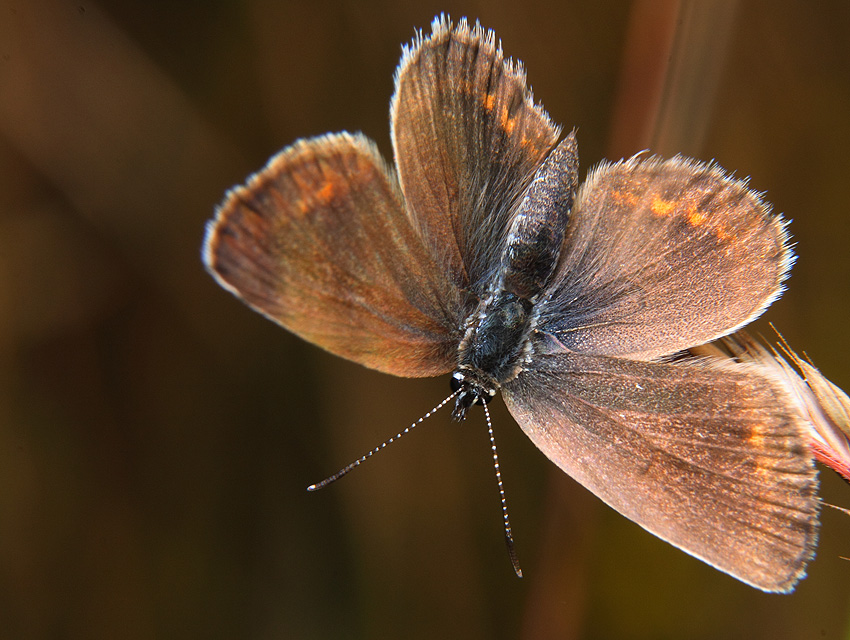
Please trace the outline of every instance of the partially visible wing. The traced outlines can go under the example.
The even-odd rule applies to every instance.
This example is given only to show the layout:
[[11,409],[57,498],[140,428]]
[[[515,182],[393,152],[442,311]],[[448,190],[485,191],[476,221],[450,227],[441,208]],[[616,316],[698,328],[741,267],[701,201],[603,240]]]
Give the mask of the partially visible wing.
[[526,434],[559,467],[616,510],[659,537],[739,579],[766,591],[790,591],[803,574],[815,546],[818,526],[817,482],[812,458],[805,444],[800,418],[781,386],[755,366],[712,363],[683,365],[648,363],[574,354],[543,355],[503,389],[507,406]]
[[540,330],[555,336],[565,348],[583,353],[649,360],[714,340],[752,321],[781,293],[783,281],[793,260],[782,219],[742,181],[733,179],[716,167],[680,158],[665,161],[632,159],[626,162],[599,165],[580,188],[571,215],[558,270],[551,281],[539,323]]
[[456,359],[457,331],[463,314],[459,291],[442,277],[442,267],[429,255],[406,215],[397,183],[371,142],[359,135],[337,134],[301,141],[282,151],[244,185],[231,190],[208,226],[203,260],[220,284],[258,311],[299,336],[335,354],[380,371],[410,377],[438,375],[452,370]]
[[430,37],[419,36],[404,53],[396,77],[396,92],[391,106],[392,136],[400,182],[413,220],[443,262],[443,270],[459,286],[481,293],[497,267],[506,229],[521,197],[537,169],[558,138],[559,131],[542,108],[535,105],[521,66],[505,59],[492,31],[485,31],[478,25],[470,29],[464,19],[455,27],[445,18],[435,19]]

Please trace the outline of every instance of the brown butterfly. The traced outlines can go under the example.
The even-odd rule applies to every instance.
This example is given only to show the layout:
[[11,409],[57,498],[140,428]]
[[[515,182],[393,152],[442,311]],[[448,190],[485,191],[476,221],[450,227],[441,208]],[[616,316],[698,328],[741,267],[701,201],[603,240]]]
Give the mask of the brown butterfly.
[[574,133],[557,143],[560,132],[529,92],[521,66],[505,59],[492,31],[435,18],[430,37],[419,34],[402,55],[391,112],[395,168],[388,166],[368,138],[343,132],[299,141],[278,154],[245,184],[230,191],[207,228],[204,260],[219,284],[283,327],[330,352],[379,371],[412,378],[452,373],[456,419],[499,392],[526,435],[558,466],[616,510],[666,541],[747,583],[767,591],[791,591],[812,556],[818,529],[817,479],[800,417],[784,385],[765,367],[719,359],[672,357],[728,334],[755,319],[779,295],[792,258],[783,221],[755,192],[717,167],[685,159],[636,158],[597,166],[579,188],[577,145]]

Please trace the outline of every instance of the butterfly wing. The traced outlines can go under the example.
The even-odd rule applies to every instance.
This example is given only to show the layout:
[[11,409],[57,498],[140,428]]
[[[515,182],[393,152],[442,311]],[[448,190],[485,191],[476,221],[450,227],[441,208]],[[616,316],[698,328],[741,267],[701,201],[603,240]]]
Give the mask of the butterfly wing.
[[782,282],[792,261],[783,221],[744,182],[730,178],[718,168],[677,157],[669,161],[633,159],[615,164],[604,164],[593,171],[576,196],[558,268],[541,307],[540,330],[556,337],[562,346],[576,352],[612,355],[648,360],[714,340],[752,321],[780,294]]
[[431,37],[419,36],[405,52],[396,76],[396,90],[391,109],[392,136],[400,182],[411,216],[443,266],[443,272],[460,286],[480,295],[499,265],[499,255],[508,225],[522,195],[535,172],[556,141],[559,131],[542,108],[534,104],[521,67],[504,58],[493,33],[462,21],[455,27],[443,17],[434,20]]
[[613,508],[666,541],[749,584],[767,591],[789,591],[804,572],[805,565],[812,555],[818,528],[815,469],[804,441],[800,420],[782,388],[758,368],[711,363],[681,365],[639,362],[599,356],[563,353],[541,356],[503,389],[507,406],[524,431],[553,462]]
[[442,276],[442,270],[411,225],[396,181],[372,143],[362,136],[341,134],[301,141],[282,151],[244,185],[231,190],[208,226],[204,255],[205,263],[218,282],[256,310],[301,337],[337,355],[384,372],[410,377],[439,375],[454,368],[458,326],[463,313],[458,290]]

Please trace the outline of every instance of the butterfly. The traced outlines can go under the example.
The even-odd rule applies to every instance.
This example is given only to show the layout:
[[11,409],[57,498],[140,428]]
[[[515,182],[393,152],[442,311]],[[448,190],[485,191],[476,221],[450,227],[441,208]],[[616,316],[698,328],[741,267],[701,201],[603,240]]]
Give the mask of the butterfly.
[[523,66],[506,58],[492,31],[441,16],[404,48],[390,109],[395,166],[386,164],[373,142],[359,134],[340,133],[299,140],[272,158],[264,168],[227,194],[207,228],[203,260],[216,281],[251,307],[312,344],[372,369],[404,377],[451,376],[456,419],[499,393],[523,431],[551,461],[617,511],[678,548],[762,591],[791,591],[813,555],[818,529],[817,478],[800,417],[782,383],[764,367],[718,359],[682,357],[683,351],[729,334],[758,317],[779,295],[793,259],[784,222],[748,185],[715,166],[680,157],[667,160],[642,156],[594,167],[580,186],[576,132],[564,136],[529,91]]

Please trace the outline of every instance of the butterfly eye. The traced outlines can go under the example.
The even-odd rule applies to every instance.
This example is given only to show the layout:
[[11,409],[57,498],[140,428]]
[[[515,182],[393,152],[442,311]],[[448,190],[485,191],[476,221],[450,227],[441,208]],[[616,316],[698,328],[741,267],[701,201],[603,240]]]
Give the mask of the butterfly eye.
[[464,380],[465,378],[461,372],[455,372],[450,379],[450,387],[452,392],[456,392],[460,390],[464,385]]

